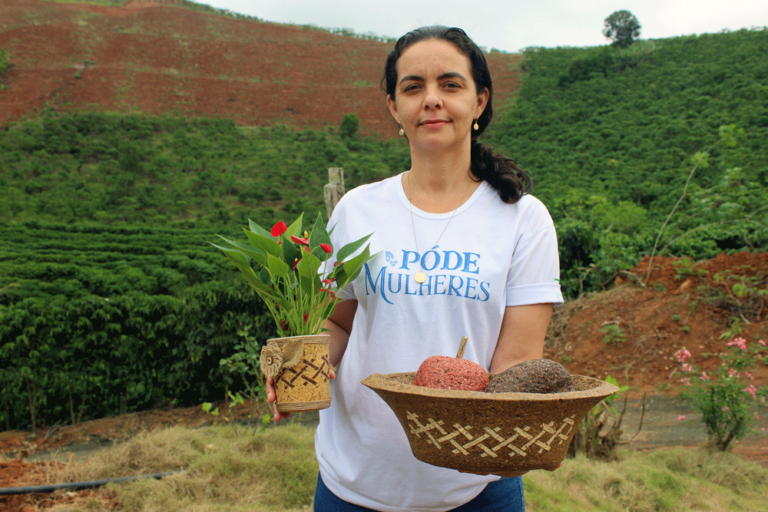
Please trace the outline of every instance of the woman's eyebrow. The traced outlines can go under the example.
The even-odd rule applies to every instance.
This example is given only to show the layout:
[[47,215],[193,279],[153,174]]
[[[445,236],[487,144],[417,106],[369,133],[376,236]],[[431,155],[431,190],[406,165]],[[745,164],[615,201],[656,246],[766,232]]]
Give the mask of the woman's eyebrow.
[[[459,78],[465,81],[468,80],[463,75],[457,72],[448,72],[438,76],[438,80],[442,80],[448,78]],[[408,75],[403,77],[400,81],[400,83],[407,81],[424,81],[424,78],[418,75]]]

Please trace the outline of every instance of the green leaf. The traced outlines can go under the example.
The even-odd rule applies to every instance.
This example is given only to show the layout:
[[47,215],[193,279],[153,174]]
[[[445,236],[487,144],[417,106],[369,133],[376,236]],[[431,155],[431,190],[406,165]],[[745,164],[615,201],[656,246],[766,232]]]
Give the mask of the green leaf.
[[317,295],[322,284],[318,271],[322,262],[317,258],[311,254],[305,254],[297,266],[297,270],[299,275],[299,280],[301,288],[307,294]]
[[370,234],[356,241],[350,243],[344,246],[338,251],[337,256],[337,260],[339,263],[343,262],[345,258],[357,251],[373,234]]
[[264,251],[266,254],[278,257],[280,254],[280,247],[277,243],[277,241],[270,236],[266,237],[250,231],[244,230],[252,246]]
[[362,253],[342,265],[346,275],[343,277],[347,278],[343,281],[337,277],[339,280],[339,287],[343,288],[348,283],[354,280],[359,274],[362,268],[362,265],[379,254],[370,255],[369,246],[366,246]]
[[300,237],[302,236],[303,212],[288,228],[284,236],[289,236],[287,237],[293,236]]
[[249,258],[245,255],[238,249],[234,249],[222,247],[212,243],[210,244],[222,251],[239,266],[238,264],[241,264],[249,266]]
[[272,284],[271,281],[271,276],[267,268],[263,266],[258,276],[259,278],[264,284],[268,285]]
[[321,259],[324,259],[326,253],[320,248],[320,244],[324,243],[332,246],[330,237],[326,230],[321,213],[319,213],[315,223],[310,234],[309,241],[309,247],[310,251],[317,255],[316,250],[319,250],[323,252],[323,256],[317,256]]
[[268,255],[267,266],[272,276],[278,277],[283,279],[287,281],[289,280],[289,274],[291,270],[289,266],[283,261],[271,255]]
[[237,242],[235,242],[218,235],[220,238],[238,249],[244,254],[257,262],[263,266],[266,262],[266,253],[262,250],[252,246]]
[[249,218],[249,227],[251,232],[255,233],[267,238],[273,238],[270,231],[266,230],[256,223]]

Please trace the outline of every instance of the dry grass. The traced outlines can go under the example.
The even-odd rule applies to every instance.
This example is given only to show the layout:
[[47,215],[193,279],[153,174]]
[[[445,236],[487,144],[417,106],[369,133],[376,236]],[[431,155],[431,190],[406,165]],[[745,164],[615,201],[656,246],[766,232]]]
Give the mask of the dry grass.
[[[71,504],[59,505],[49,510],[57,512],[72,512],[82,510],[104,511],[108,510],[181,512],[196,511],[246,511],[307,510],[312,500],[318,468],[313,449],[313,430],[296,426],[275,428],[249,435],[237,436],[230,426],[221,426],[194,430],[182,428],[173,428],[140,436],[126,443],[98,453],[83,464],[71,465],[60,472],[59,481],[82,481],[180,470],[184,472],[160,480],[148,479],[108,486],[96,492],[90,497]],[[110,508],[108,501],[118,502],[117,508]]]
[[[230,426],[221,426],[194,430],[175,428],[142,435],[131,441],[98,453],[85,463],[68,465],[55,475],[58,481],[78,481],[178,470],[185,472],[160,480],[144,480],[109,486],[70,504],[60,504],[49,510],[56,512],[92,511],[97,512],[115,511],[172,512],[306,511],[310,509],[317,471],[313,445],[314,429],[296,425],[269,429],[250,435],[237,436]],[[649,453],[620,452],[621,461],[608,463],[579,457],[565,461],[564,466],[555,472],[535,471],[524,476],[527,510],[534,512],[581,512],[585,510],[610,512],[683,511],[763,511],[768,490],[768,470],[729,453],[711,453],[702,450],[680,448]]]
[[607,463],[590,460],[580,456],[572,460],[567,460],[562,468],[552,473],[539,471],[524,476],[527,510],[535,512],[580,512],[584,510],[613,512],[698,511],[722,512],[729,511],[757,512],[765,510],[765,498],[768,492],[768,470],[728,453],[711,453],[703,450],[679,448],[646,454],[634,452],[622,453],[622,460],[615,463]]

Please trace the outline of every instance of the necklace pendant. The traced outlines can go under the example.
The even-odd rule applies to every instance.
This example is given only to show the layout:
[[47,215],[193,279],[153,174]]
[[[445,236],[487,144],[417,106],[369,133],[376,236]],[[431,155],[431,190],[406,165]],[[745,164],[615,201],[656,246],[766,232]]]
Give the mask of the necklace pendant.
[[427,276],[422,272],[421,271],[415,275],[414,278],[416,282],[420,284],[425,282],[427,280]]

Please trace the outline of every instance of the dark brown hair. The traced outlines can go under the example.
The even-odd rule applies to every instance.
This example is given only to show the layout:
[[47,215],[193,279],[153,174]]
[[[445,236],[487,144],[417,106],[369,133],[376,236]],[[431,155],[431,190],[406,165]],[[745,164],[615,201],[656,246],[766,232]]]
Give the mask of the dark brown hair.
[[450,42],[464,55],[469,59],[474,83],[478,94],[488,90],[488,102],[482,114],[477,120],[478,130],[472,130],[471,163],[471,171],[478,179],[487,181],[498,193],[504,202],[513,204],[532,189],[532,179],[513,159],[494,152],[492,148],[482,145],[477,139],[489,124],[493,116],[493,89],[491,76],[485,57],[482,52],[462,29],[439,26],[417,28],[401,37],[387,57],[382,85],[388,95],[395,99],[397,80],[397,62],[405,50],[419,41],[434,39]]

